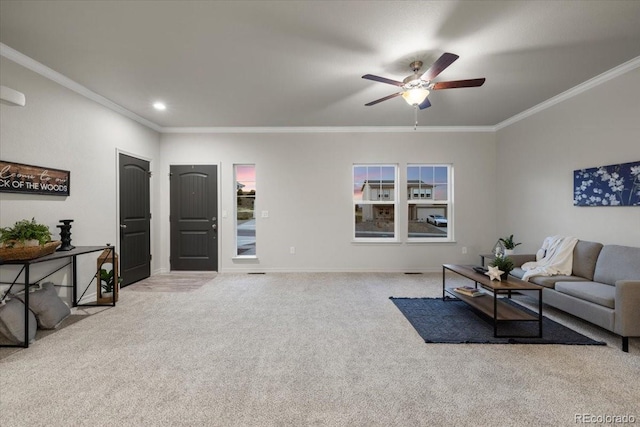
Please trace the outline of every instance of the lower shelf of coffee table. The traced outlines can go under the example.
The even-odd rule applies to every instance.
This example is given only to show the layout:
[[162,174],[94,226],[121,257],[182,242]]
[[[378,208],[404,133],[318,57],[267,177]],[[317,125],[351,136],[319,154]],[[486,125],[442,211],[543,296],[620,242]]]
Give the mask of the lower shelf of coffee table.
[[536,315],[532,315],[512,305],[502,301],[502,298],[498,298],[488,293],[482,296],[472,297],[455,291],[455,288],[445,288],[446,292],[456,298],[461,300],[470,306],[482,312],[491,318],[494,318],[494,298],[497,298],[496,304],[497,308],[497,316],[496,320],[503,320],[507,321],[514,320],[528,320],[537,321],[539,320]]

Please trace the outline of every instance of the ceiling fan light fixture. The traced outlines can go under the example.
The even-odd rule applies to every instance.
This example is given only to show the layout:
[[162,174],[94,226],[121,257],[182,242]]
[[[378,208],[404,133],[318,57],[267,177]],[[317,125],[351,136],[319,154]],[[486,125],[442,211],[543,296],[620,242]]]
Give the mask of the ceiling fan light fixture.
[[426,89],[422,88],[416,88],[407,90],[401,95],[407,103],[412,106],[420,105],[428,96],[430,92]]

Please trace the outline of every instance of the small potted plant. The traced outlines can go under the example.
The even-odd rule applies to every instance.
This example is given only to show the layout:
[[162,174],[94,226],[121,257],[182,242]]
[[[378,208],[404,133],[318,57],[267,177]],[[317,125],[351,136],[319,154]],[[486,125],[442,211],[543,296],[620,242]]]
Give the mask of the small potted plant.
[[504,247],[504,253],[505,255],[509,255],[513,254],[515,248],[519,245],[521,245],[521,243],[515,243],[514,240],[514,236],[512,233],[511,235],[507,237],[501,238],[499,240],[502,244]]
[[489,265],[493,267],[497,267],[501,271],[503,271],[503,274],[501,274],[501,280],[507,280],[509,273],[514,269],[514,265],[513,261],[510,257],[506,256],[499,256],[495,257]]
[[[100,269],[101,294],[98,298],[106,299],[105,298],[110,300],[114,291],[114,283],[115,285],[114,276],[114,271],[112,270]],[[120,278],[117,279],[119,283],[123,280]]]
[[46,255],[54,252],[60,241],[52,241],[49,228],[45,225],[37,223],[33,217],[31,221],[25,219],[16,222],[13,227],[8,227],[0,228],[0,259],[7,261],[12,260],[22,260],[31,259]]

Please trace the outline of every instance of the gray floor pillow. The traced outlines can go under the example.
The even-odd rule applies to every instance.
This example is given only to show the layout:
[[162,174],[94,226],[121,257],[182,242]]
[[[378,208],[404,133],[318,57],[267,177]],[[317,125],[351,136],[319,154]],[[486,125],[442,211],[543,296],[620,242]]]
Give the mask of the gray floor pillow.
[[[29,294],[29,304],[30,308],[34,313],[37,319],[38,326],[43,329],[54,329],[65,319],[70,315],[70,309],[57,294],[54,283],[48,282],[41,285],[41,289],[34,291]],[[24,295],[19,295],[17,297],[24,302]]]
[[[23,302],[18,299],[9,299],[4,305],[0,306],[0,333],[7,338],[10,342],[18,344],[24,342],[25,334],[25,306]],[[28,310],[29,320],[29,327],[28,340],[30,343],[34,341],[37,327],[36,319],[31,310]]]

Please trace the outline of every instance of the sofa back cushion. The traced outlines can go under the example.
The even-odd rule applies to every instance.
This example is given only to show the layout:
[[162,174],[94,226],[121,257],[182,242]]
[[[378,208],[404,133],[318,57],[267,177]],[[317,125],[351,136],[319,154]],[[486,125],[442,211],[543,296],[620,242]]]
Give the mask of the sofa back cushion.
[[601,243],[585,241],[579,240],[574,248],[573,255],[572,275],[582,277],[593,281],[597,260],[603,246]]
[[640,280],[640,248],[615,245],[606,245],[601,249],[597,262],[593,280],[602,283],[613,285],[619,280]]

